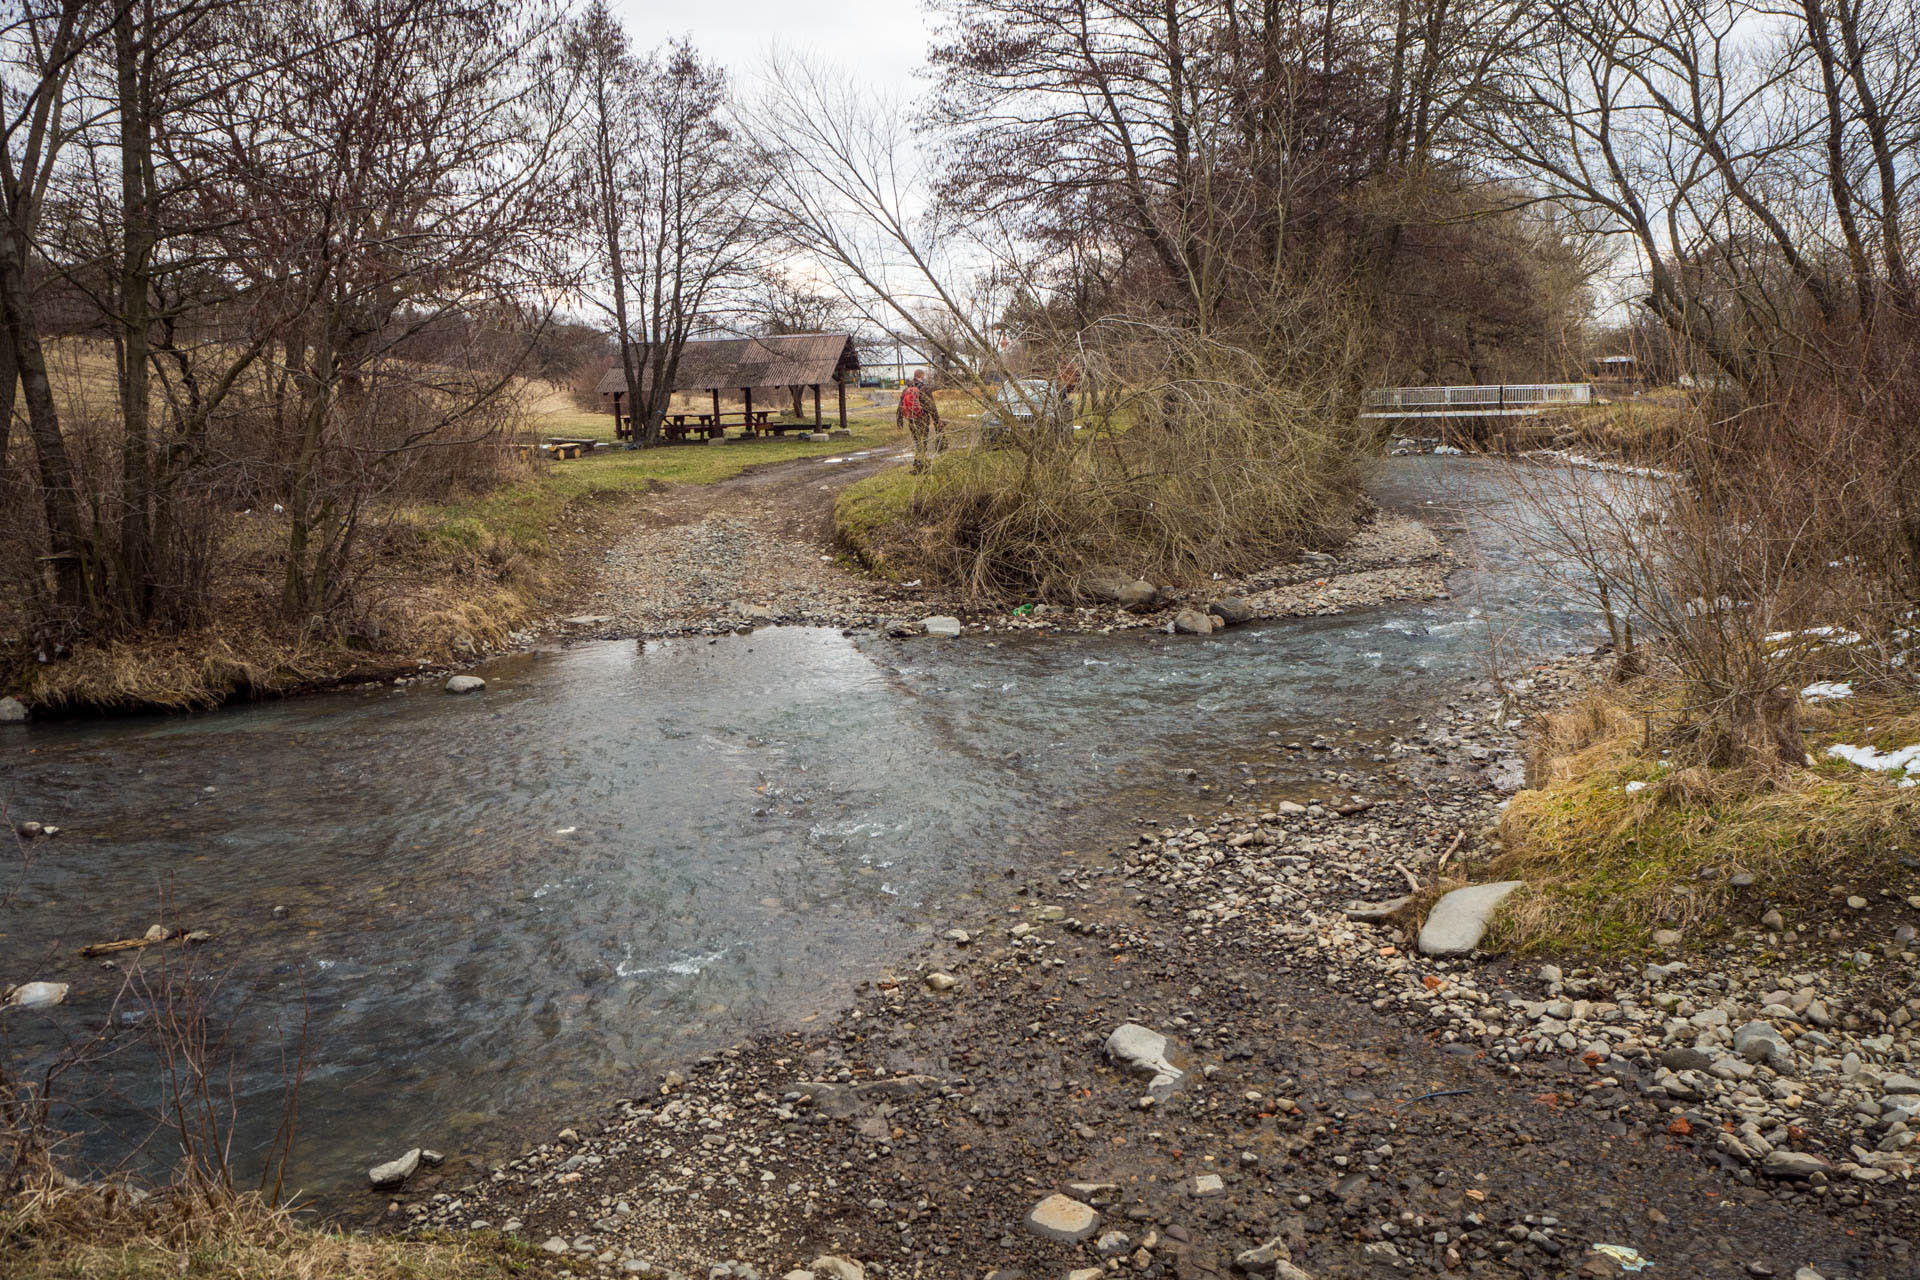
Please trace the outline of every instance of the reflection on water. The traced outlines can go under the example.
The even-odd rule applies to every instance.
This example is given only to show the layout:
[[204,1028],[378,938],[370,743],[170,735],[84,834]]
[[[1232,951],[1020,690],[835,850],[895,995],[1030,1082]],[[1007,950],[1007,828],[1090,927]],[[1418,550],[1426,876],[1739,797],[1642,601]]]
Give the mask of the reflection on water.
[[[8,1053],[31,1060],[106,1020],[120,976],[74,954],[85,943],[138,935],[158,919],[216,933],[200,963],[231,972],[217,1000],[252,1042],[242,1080],[242,1158],[273,1129],[279,1041],[304,1023],[313,1065],[301,1098],[304,1149],[296,1180],[311,1188],[354,1184],[368,1164],[416,1143],[458,1151],[503,1116],[562,1114],[644,1066],[833,1008],[849,986],[979,891],[986,875],[1102,834],[1122,791],[1163,786],[1174,769],[1246,757],[1263,734],[1312,735],[1334,722],[1411,718],[1452,679],[1481,671],[1491,629],[1519,651],[1555,651],[1589,629],[1586,612],[1547,589],[1523,546],[1484,513],[1506,497],[1482,463],[1397,462],[1381,480],[1380,500],[1474,532],[1477,546],[1449,601],[1241,628],[1207,639],[1150,635],[893,643],[783,628],[715,641],[607,642],[495,661],[484,696],[447,697],[432,686],[353,692],[192,717],[34,728],[0,734],[1,802],[66,831],[37,847],[19,904],[0,918],[1,981],[44,977],[73,983],[69,1004],[43,1014],[7,1014]],[[82,1125],[102,1159],[140,1129],[155,1088],[149,1063],[130,1052],[98,1069]]]

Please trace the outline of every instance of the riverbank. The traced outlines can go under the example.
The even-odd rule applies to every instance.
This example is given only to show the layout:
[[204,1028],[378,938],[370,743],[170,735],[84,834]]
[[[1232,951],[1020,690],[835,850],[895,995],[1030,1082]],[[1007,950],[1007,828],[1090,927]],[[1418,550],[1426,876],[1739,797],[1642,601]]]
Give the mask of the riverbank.
[[357,583],[351,619],[337,627],[306,631],[277,622],[277,512],[251,511],[234,515],[228,539],[257,549],[220,588],[215,624],[184,632],[170,631],[61,645],[0,629],[0,696],[13,696],[35,719],[195,709],[449,672],[494,654],[522,649],[593,592],[606,553],[643,521],[646,499],[669,488],[696,492],[733,481],[745,473],[853,449],[886,447],[897,437],[890,421],[871,413],[856,421],[852,441],[787,438],[639,451],[605,449],[572,461],[534,464],[486,494],[451,504],[400,508],[383,514],[367,538],[377,549]]
[[[1674,1275],[1910,1276],[1916,1217],[1906,1148],[1916,1045],[1910,1008],[1889,975],[1912,963],[1897,930],[1914,906],[1889,903],[1783,945],[1763,930],[1741,929],[1716,953],[1578,967],[1422,956],[1400,918],[1356,905],[1407,896],[1498,856],[1495,820],[1513,776],[1514,691],[1532,706],[1556,704],[1587,682],[1582,662],[1534,670],[1500,696],[1484,689],[1388,739],[1285,744],[1324,763],[1319,793],[1280,800],[1241,779],[1194,779],[1196,817],[1147,823],[1128,845],[1028,853],[996,910],[955,924],[916,960],[872,981],[829,1028],[763,1037],[646,1081],[648,1086],[465,1186],[422,1187],[392,1203],[390,1221],[508,1232],[598,1273],[776,1276],[803,1265],[819,1276],[1079,1275],[1118,1269],[1149,1275],[1504,1274],[1606,1276],[1640,1259]],[[1167,1038],[1160,1080],[1115,1059],[1110,1036],[1129,1023]]]
[[855,451],[795,468],[761,472],[721,488],[661,495],[651,503],[633,533],[607,551],[602,574],[567,631],[578,636],[650,639],[724,634],[767,625],[822,626],[908,637],[927,633],[927,618],[951,618],[962,631],[992,633],[1095,634],[1143,630],[1173,631],[1179,614],[1226,602],[1222,624],[1332,614],[1392,602],[1431,600],[1443,594],[1453,562],[1439,536],[1405,515],[1379,515],[1356,524],[1350,538],[1334,552],[1311,552],[1245,577],[1214,581],[1204,592],[1140,584],[1138,593],[1095,606],[981,606],[911,582],[896,582],[863,572],[838,552],[828,494],[901,464],[899,450],[881,448]]

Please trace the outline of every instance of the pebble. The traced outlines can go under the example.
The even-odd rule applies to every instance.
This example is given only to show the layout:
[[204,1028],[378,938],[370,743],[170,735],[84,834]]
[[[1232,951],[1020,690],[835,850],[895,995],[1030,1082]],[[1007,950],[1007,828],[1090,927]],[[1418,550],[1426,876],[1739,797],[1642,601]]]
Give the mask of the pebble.
[[1028,1229],[1042,1238],[1068,1243],[1073,1243],[1090,1238],[1098,1228],[1100,1216],[1090,1205],[1056,1192],[1037,1203],[1025,1218]]

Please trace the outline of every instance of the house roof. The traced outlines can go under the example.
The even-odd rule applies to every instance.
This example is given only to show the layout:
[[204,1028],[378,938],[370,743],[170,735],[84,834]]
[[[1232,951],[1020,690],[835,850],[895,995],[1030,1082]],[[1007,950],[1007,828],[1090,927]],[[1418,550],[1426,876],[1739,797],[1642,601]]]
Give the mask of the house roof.
[[[860,368],[859,355],[850,335],[822,333],[691,341],[684,345],[672,388],[675,392],[831,384],[840,371],[853,372]],[[617,361],[598,383],[598,393],[607,397],[626,390],[623,370]],[[645,369],[651,348],[643,345],[634,353]]]

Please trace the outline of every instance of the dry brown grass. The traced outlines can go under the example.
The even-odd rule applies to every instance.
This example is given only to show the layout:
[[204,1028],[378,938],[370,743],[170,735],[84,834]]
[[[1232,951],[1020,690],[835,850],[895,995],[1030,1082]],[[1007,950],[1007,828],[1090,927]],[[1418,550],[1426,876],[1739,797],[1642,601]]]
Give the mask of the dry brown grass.
[[1504,848],[1488,876],[1526,880],[1530,890],[1513,898],[1495,923],[1496,942],[1524,950],[1581,944],[1598,951],[1638,950],[1655,927],[1681,928],[1698,940],[1727,927],[1731,896],[1727,877],[1742,871],[1757,877],[1754,892],[1775,903],[1829,903],[1835,884],[1889,884],[1912,878],[1900,861],[1920,851],[1920,790],[1824,757],[1823,747],[1837,741],[1883,745],[1920,741],[1920,710],[1908,696],[1861,697],[1824,708],[1804,725],[1815,768],[1675,766],[1658,725],[1674,723],[1677,698],[1670,683],[1656,678],[1600,692],[1538,723],[1530,771],[1532,787],[1516,796],[1500,823]]
[[[842,541],[869,565],[898,577],[916,577],[976,599],[1085,601],[1101,580],[1141,578],[1179,587],[1242,573],[1286,559],[1304,546],[1330,545],[1348,533],[1364,468],[1363,433],[1349,407],[1340,405],[1334,370],[1316,365],[1317,379],[1276,375],[1263,355],[1158,330],[1128,330],[1117,352],[1080,348],[1077,366],[1092,373],[1068,413],[1040,404],[1030,422],[1010,422],[992,443],[977,443],[972,431],[957,432],[959,444],[919,474],[878,477],[848,489],[835,512]],[[1000,410],[984,388],[978,406],[990,415]]]
[[10,1280],[492,1280],[565,1271],[524,1246],[495,1235],[407,1237],[357,1235],[302,1225],[293,1213],[270,1208],[252,1196],[209,1199],[171,1188],[145,1194],[117,1184],[77,1185],[47,1170],[24,1177],[18,1191],[0,1203],[0,1272]]

